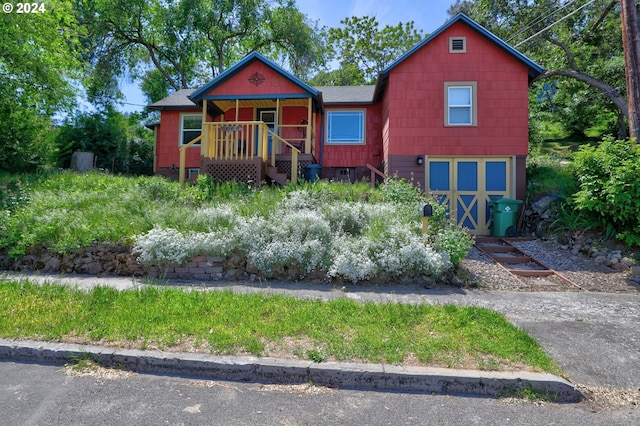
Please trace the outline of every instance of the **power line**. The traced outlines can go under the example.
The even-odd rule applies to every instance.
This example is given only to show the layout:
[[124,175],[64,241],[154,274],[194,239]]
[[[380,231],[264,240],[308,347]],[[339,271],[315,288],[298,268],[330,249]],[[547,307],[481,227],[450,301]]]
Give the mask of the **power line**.
[[121,104],[125,105],[138,106],[145,107],[148,105],[140,104],[125,102],[120,102]]
[[590,1],[562,18],[557,21],[546,27],[542,30],[538,32],[519,43],[514,46],[516,48],[521,45],[541,34],[557,24],[563,21],[578,12],[591,4],[595,2],[595,0],[590,0]]
[[533,27],[537,23],[544,20],[553,15],[572,4],[577,0],[570,0],[560,7],[554,10],[548,14],[540,17],[534,20],[508,38],[506,41],[509,42],[517,36]]

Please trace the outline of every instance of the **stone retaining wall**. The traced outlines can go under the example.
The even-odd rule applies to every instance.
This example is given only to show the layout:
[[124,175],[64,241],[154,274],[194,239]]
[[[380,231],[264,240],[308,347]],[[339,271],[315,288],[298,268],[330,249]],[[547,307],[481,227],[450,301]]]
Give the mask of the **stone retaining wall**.
[[227,261],[221,257],[199,256],[184,265],[174,266],[148,266],[140,264],[137,260],[137,255],[131,251],[131,246],[107,243],[76,249],[67,254],[54,253],[43,246],[37,246],[33,248],[23,257],[14,259],[5,253],[0,254],[0,269],[15,271],[40,271],[44,273],[73,273],[95,275],[107,274],[112,275],[175,279],[187,279],[208,281],[223,279],[256,279],[255,275],[237,267],[237,265],[229,266]]

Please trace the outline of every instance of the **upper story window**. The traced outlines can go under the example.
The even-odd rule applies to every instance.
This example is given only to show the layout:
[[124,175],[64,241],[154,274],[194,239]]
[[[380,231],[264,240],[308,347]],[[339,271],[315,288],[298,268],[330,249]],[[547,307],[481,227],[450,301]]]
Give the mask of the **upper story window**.
[[332,144],[365,144],[365,110],[328,110],[326,117],[326,133],[327,135],[326,142]]
[[477,86],[476,82],[445,82],[445,126],[473,126],[477,125]]
[[[186,145],[194,139],[201,135],[202,131],[202,114],[181,114],[180,119],[180,146]],[[200,145],[199,142],[193,145]]]
[[466,53],[466,37],[449,37],[449,52],[452,53]]

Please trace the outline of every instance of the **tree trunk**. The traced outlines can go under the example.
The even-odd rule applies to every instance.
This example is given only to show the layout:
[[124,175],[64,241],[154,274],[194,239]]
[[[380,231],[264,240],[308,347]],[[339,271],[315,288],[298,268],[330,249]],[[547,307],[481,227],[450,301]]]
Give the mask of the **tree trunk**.
[[623,44],[625,55],[626,82],[627,88],[629,133],[631,138],[636,138],[640,137],[640,45],[638,25],[638,20],[635,0],[621,0],[621,10],[622,32]]

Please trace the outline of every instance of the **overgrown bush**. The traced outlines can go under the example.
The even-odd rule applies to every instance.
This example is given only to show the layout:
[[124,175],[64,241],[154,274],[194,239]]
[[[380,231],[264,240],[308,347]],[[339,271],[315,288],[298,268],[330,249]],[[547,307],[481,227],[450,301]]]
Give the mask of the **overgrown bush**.
[[470,251],[474,243],[474,239],[468,232],[461,228],[456,226],[449,226],[441,229],[432,237],[434,249],[439,252],[448,253],[450,260],[454,265],[458,265]]
[[60,167],[69,167],[73,152],[80,150],[93,152],[96,156],[96,167],[113,172],[140,175],[151,175],[153,171],[153,134],[140,123],[141,116],[136,113],[125,115],[107,106],[105,110],[93,113],[83,113],[69,120],[55,131],[55,143],[57,147],[57,162]]
[[[30,102],[31,106],[26,107],[4,96],[0,96],[0,171],[7,171],[13,173],[32,173],[49,167],[55,160],[55,145],[51,136],[53,127],[50,117]],[[7,85],[7,78],[3,79],[3,85]],[[2,95],[6,94],[0,89]],[[3,77],[5,71],[3,66]]]
[[434,207],[441,219],[433,229],[436,233],[430,237],[422,237],[420,229],[420,218],[417,200],[425,201],[424,195],[418,198],[408,192],[421,193],[405,182],[394,182],[394,188],[387,190],[397,194],[404,192],[404,196],[374,203],[335,200],[317,192],[317,188],[289,189],[283,191],[283,196],[266,215],[259,210],[248,211],[245,203],[222,204],[193,211],[189,228],[201,231],[178,232],[170,227],[163,236],[163,230],[157,228],[136,238],[136,248],[142,261],[153,263],[180,263],[200,254],[223,256],[238,252],[267,277],[285,274],[301,278],[315,271],[323,271],[331,278],[339,278],[354,282],[371,279],[381,273],[389,277],[414,277],[422,275],[439,276],[463,258],[471,247],[472,239],[466,231],[445,222],[444,207]]
[[0,211],[4,210],[11,212],[28,201],[27,185],[23,183],[21,178],[0,180]]
[[[320,271],[328,276],[356,282],[372,278],[378,275],[392,277],[438,276],[463,258],[470,239],[468,233],[448,221],[445,209],[407,182],[388,181],[393,187],[377,191],[363,185],[351,187],[339,183],[337,189],[328,183],[298,187],[248,189],[210,182],[186,188],[158,177],[125,177],[96,172],[84,174],[64,172],[51,174],[29,184],[29,198],[19,202],[23,197],[14,185],[2,195],[13,206],[11,211],[1,208],[0,247],[16,257],[26,254],[32,246],[43,244],[58,252],[67,253],[74,249],[102,242],[134,243],[142,262],[158,264],[181,264],[199,255],[210,255],[244,260],[266,276],[284,276],[300,278]],[[434,205],[434,215],[429,225],[430,236],[422,237],[418,204],[428,201]]]
[[179,184],[156,177],[127,178],[98,172],[79,174],[67,171],[60,173],[52,173],[30,184],[28,201],[14,207],[12,213],[4,223],[4,230],[0,235],[0,249],[8,249],[10,254],[17,256],[23,255],[31,247],[37,244],[47,244],[55,251],[66,252],[98,242],[129,242],[134,235],[150,230],[155,224],[169,227],[183,224],[194,208],[187,203]]
[[534,198],[542,194],[554,193],[565,198],[575,193],[578,188],[578,183],[574,175],[573,169],[569,163],[556,156],[542,155],[530,156],[527,162],[527,191],[529,196]]
[[575,194],[573,198],[577,209],[593,213],[601,219],[603,226],[612,225],[617,232],[617,237],[629,245],[640,245],[640,145],[633,140],[629,141],[615,141],[610,137],[604,139],[598,147],[583,146],[580,151],[576,154],[574,164],[575,172],[580,183],[580,189]]

